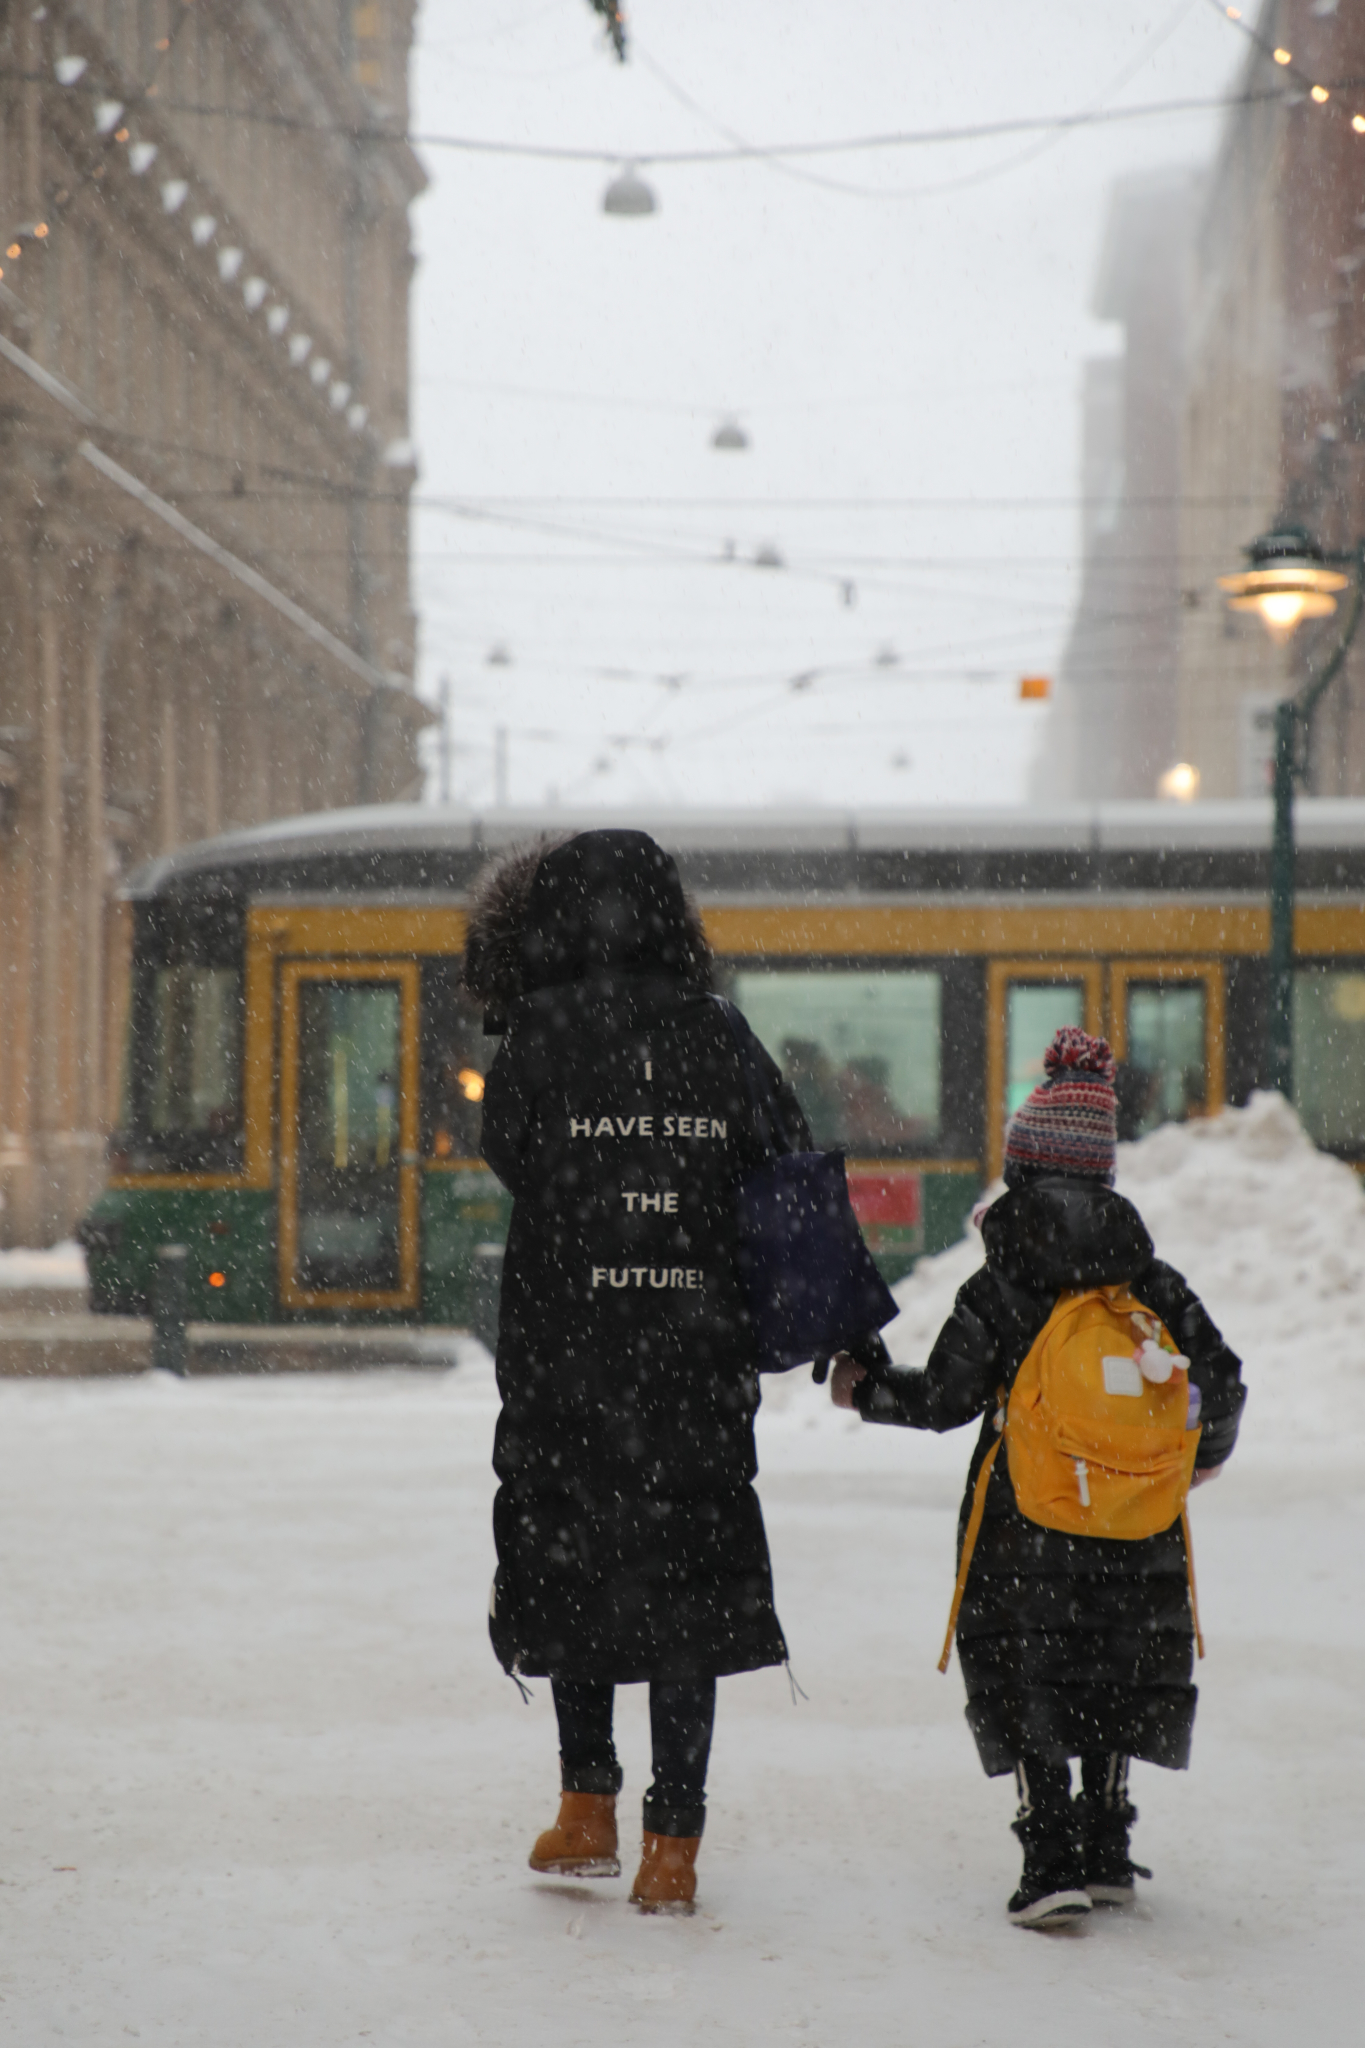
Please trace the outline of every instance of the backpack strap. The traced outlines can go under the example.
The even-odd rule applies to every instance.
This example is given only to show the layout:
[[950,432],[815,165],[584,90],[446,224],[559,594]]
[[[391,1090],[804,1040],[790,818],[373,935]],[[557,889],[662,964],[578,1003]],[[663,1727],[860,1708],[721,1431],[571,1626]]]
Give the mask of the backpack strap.
[[1181,1504],[1181,1523],[1184,1541],[1190,1606],[1198,1655],[1201,1660],[1205,1657],[1205,1646],[1200,1624],[1192,1549],[1192,1540],[1187,1505]]
[[[1003,1439],[1003,1428],[987,1453],[977,1476],[970,1513],[964,1535],[961,1558],[949,1616],[943,1650],[937,1667],[941,1674],[947,1672],[959,1614],[971,1563],[983,1518],[987,1486]],[[1003,1387],[998,1393],[1002,1408],[1005,1396]]]

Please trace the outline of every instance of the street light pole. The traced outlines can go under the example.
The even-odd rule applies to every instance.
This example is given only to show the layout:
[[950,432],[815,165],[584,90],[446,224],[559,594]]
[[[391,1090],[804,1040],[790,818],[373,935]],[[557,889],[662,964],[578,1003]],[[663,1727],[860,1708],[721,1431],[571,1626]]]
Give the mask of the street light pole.
[[1275,746],[1273,781],[1274,816],[1270,876],[1270,994],[1268,1024],[1269,1084],[1288,1099],[1293,1100],[1293,994],[1296,861],[1294,805],[1296,785],[1307,776],[1313,717],[1323,695],[1342,668],[1360,622],[1365,599],[1365,540],[1363,536],[1350,554],[1319,557],[1325,566],[1351,567],[1351,596],[1336,644],[1324,667],[1295,694],[1276,703],[1274,718]]

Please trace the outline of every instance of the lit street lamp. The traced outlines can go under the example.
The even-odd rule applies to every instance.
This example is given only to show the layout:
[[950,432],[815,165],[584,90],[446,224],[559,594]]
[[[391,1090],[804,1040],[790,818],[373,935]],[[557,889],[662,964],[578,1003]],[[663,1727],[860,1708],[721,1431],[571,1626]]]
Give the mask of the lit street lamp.
[[1341,669],[1359,625],[1365,594],[1365,536],[1346,554],[1325,554],[1304,528],[1282,524],[1247,546],[1247,570],[1217,579],[1233,610],[1255,612],[1278,645],[1286,643],[1303,619],[1328,617],[1336,611],[1339,593],[1352,588],[1335,647],[1322,667],[1293,695],[1281,699],[1274,708],[1274,814],[1270,882],[1270,995],[1268,1025],[1268,1061],[1271,1086],[1293,1100],[1293,992],[1295,873],[1294,789],[1306,776],[1313,717],[1322,696]]

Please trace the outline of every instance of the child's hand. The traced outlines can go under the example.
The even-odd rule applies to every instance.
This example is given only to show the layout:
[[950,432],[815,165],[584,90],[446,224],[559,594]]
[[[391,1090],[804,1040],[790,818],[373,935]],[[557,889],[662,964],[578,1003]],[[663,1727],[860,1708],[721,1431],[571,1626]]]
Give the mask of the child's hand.
[[1191,1483],[1194,1488],[1206,1482],[1218,1478],[1224,1466],[1220,1465],[1214,1467],[1198,1469],[1193,1473]]
[[853,1390],[857,1383],[866,1377],[866,1369],[844,1353],[837,1353],[834,1359],[830,1382],[832,1402],[837,1407],[850,1410],[854,1407]]

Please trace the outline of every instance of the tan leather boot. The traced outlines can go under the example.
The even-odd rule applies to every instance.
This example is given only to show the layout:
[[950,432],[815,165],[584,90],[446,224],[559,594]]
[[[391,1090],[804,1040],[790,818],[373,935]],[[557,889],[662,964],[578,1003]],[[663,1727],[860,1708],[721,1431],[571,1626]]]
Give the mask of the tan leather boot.
[[630,1895],[631,1901],[647,1912],[692,1913],[696,1888],[695,1864],[701,1837],[685,1838],[652,1833],[647,1830],[643,1833],[642,1858]]
[[563,1792],[557,1822],[537,1838],[529,1859],[530,1868],[538,1872],[575,1877],[610,1877],[620,1875],[614,1794]]

